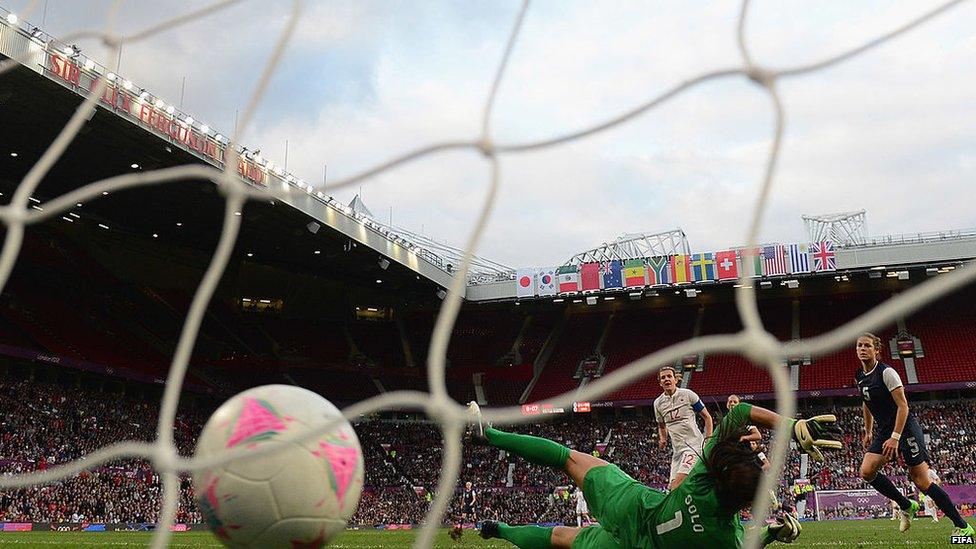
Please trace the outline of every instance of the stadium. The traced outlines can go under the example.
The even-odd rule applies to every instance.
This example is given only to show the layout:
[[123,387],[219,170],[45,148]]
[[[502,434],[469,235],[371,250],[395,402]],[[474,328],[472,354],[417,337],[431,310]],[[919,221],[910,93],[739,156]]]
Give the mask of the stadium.
[[[155,441],[172,362],[182,347],[186,320],[232,218],[240,227],[192,340],[171,438],[182,457],[193,456],[205,426],[221,405],[247,389],[276,384],[307,389],[344,410],[385,395],[421,395],[434,386],[429,365],[443,359],[443,389],[456,404],[517,412],[517,424],[499,428],[544,439],[613,464],[642,485],[663,493],[674,478],[672,456],[656,401],[672,392],[662,387],[658,367],[675,372],[678,387],[700,396],[703,432],[732,415],[728,397],[776,411],[778,389],[766,366],[737,350],[686,352],[610,390],[588,396],[644,357],[677,348],[684,341],[747,332],[738,304],[744,291],[754,295],[761,326],[781,343],[816,339],[898,298],[968,274],[976,254],[976,228],[869,236],[866,210],[803,216],[807,239],[693,249],[683,229],[626,234],[550,266],[516,267],[475,255],[374,214],[362,194],[343,202],[253,149],[243,147],[58,38],[0,7],[0,198],[33,216],[0,297],[0,468],[7,481],[28,473],[50,474],[119,441]],[[478,537],[486,521],[551,529],[601,523],[599,515],[579,520],[573,479],[504,446],[477,444],[478,419],[471,419],[460,447],[459,473],[440,488],[454,428],[419,405],[389,405],[351,417],[360,477],[332,478],[333,492],[362,491],[334,547],[404,547],[413,544],[422,525],[435,521],[437,546],[510,547],[517,541]],[[889,501],[862,477],[864,411],[854,337],[835,350],[812,353],[798,345],[775,359],[796,400],[796,418],[834,414],[844,436],[822,464],[796,440],[785,455],[770,519],[750,507],[735,515],[750,532],[755,522],[782,526],[785,513],[804,526],[795,546],[949,545],[952,519],[933,503],[918,511],[909,537],[900,536]],[[98,460],[49,482],[0,488],[0,546],[148,546],[157,530],[168,530],[172,547],[218,547],[237,536],[211,517],[213,506],[190,471],[180,470],[175,520],[162,527],[166,482],[153,453]],[[870,330],[880,338],[879,359],[898,375],[942,490],[969,524],[976,522],[976,307],[976,287],[950,282],[960,288],[894,315]],[[164,183],[83,194],[95,182],[189,166],[211,169],[216,176],[174,177]],[[80,112],[84,122],[33,191],[21,196],[42,155]],[[879,469],[901,494],[925,500],[902,455]],[[442,357],[436,356],[438,324],[459,286],[459,310]],[[228,180],[261,197],[230,209]],[[773,457],[775,430],[763,430],[759,446]],[[292,547],[326,547],[326,538],[291,540]],[[430,512],[441,496],[449,507],[443,517]],[[465,481],[474,484],[476,504],[467,504]],[[5,210],[5,239],[12,232]]]

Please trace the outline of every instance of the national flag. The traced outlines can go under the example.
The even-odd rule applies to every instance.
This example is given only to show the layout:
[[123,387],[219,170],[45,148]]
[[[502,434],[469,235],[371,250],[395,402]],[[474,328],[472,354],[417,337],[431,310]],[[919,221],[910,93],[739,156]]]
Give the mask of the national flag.
[[763,271],[766,276],[777,275],[783,275],[787,274],[787,263],[785,246],[778,244],[776,245],[766,246],[762,248]]
[[516,270],[516,297],[531,297],[535,295],[535,282],[534,278],[535,270],[534,268],[525,268]]
[[648,259],[648,283],[651,285],[660,285],[672,283],[670,263],[670,256],[655,256]]
[[754,248],[752,249],[744,248],[739,251],[741,263],[740,268],[748,277],[759,277],[763,275],[763,250],[760,248]]
[[813,270],[818,272],[823,271],[836,271],[836,263],[834,243],[829,240],[810,244],[810,251],[813,258]]
[[627,287],[642,287],[646,284],[645,273],[645,265],[643,259],[630,259],[625,262],[624,267],[624,274],[625,282]]
[[673,283],[687,283],[692,281],[691,277],[689,256],[678,254],[671,256],[671,275]]
[[601,263],[601,270],[603,281],[603,288],[608,289],[623,288],[622,277],[622,263],[619,259],[610,261]]
[[541,296],[548,296],[555,295],[557,290],[556,281],[555,270],[553,267],[539,268],[536,274],[537,293]]
[[790,272],[794,274],[801,273],[810,273],[809,252],[809,246],[804,243],[801,244],[792,244],[788,245],[788,252],[790,267]]
[[716,279],[716,263],[713,253],[708,252],[704,253],[693,254],[691,262],[692,273],[694,281],[711,281]]
[[736,252],[731,250],[716,252],[715,257],[717,266],[718,278],[720,280],[738,279],[738,273]]
[[556,272],[557,276],[559,293],[567,293],[579,291],[579,278],[578,267],[575,265],[563,265],[565,266],[558,267]]
[[599,263],[594,262],[592,263],[585,263],[581,265],[581,271],[582,291],[600,290],[600,280]]

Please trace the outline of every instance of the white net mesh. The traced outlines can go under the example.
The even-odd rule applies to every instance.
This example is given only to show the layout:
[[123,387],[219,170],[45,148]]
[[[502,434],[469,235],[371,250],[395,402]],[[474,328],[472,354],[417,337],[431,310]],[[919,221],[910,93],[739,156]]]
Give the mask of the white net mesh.
[[[843,53],[806,65],[773,70],[756,64],[751,57],[745,31],[750,2],[742,3],[736,35],[742,60],[741,66],[701,74],[599,124],[542,141],[521,143],[495,143],[491,129],[493,105],[530,2],[522,3],[483,108],[481,134],[472,140],[438,143],[422,147],[322,189],[332,191],[349,186],[406,163],[444,151],[464,149],[480,151],[489,167],[490,185],[465,248],[467,252],[438,315],[432,337],[427,368],[430,392],[402,391],[386,393],[348,407],[342,412],[350,420],[367,413],[396,408],[422,410],[440,425],[445,443],[442,467],[435,498],[414,546],[430,547],[447,508],[460,470],[462,429],[471,418],[448,395],[445,382],[446,350],[461,303],[471,255],[478,245],[493,208],[500,181],[498,157],[557,146],[610,130],[663,104],[690,89],[712,80],[747,77],[768,95],[775,118],[773,138],[747,236],[747,245],[754,248],[773,184],[782,139],[784,112],[776,86],[779,80],[818,71],[850,59],[899,36],[960,4],[962,0],[950,1],[890,31]],[[155,443],[122,442],[103,448],[79,460],[53,470],[0,478],[0,489],[48,483],[121,457],[147,458],[163,479],[163,500],[159,525],[173,524],[177,508],[180,472],[191,472],[244,457],[242,450],[210,459],[180,458],[173,440],[174,419],[188,363],[207,306],[226,267],[243,219],[233,214],[248,200],[272,201],[287,190],[251,188],[236,177],[234,162],[226,162],[223,171],[203,165],[188,165],[108,178],[85,186],[43,204],[43,212],[31,208],[28,199],[88,119],[89,113],[109,84],[103,77],[19,185],[9,205],[0,207],[0,216],[7,230],[0,260],[0,290],[6,285],[22,245],[25,227],[68,211],[74,204],[99,198],[104,192],[190,179],[215,181],[225,198],[224,220],[219,242],[191,304],[171,364],[163,396]],[[740,333],[697,337],[671,346],[644,357],[587,386],[577,395],[566,393],[552,400],[556,407],[569,407],[573,400],[594,400],[693,353],[740,353],[768,370],[774,382],[779,414],[792,418],[796,404],[783,358],[807,354],[817,356],[849,344],[861,332],[876,329],[976,279],[976,266],[970,264],[945,276],[932,278],[828,333],[803,340],[780,342],[764,329],[758,313],[755,291],[742,275],[743,288],[736,292],[736,303],[744,328]],[[247,128],[300,18],[302,1],[293,0],[289,18],[262,72],[226,150],[232,152],[240,134]],[[759,488],[755,520],[761,525],[768,514],[768,490],[778,482],[788,449],[789,431],[778,429],[773,446],[773,466]],[[225,0],[126,35],[125,43],[135,43],[235,4],[237,0]],[[122,36],[116,32],[118,12],[123,2],[119,0],[109,10],[105,30],[81,30],[62,37],[64,43],[84,38],[99,38],[108,49],[107,61],[117,58]],[[485,419],[497,425],[533,421],[516,407],[485,411]],[[165,527],[155,529],[152,547],[166,547],[172,533]],[[0,76],[24,60],[12,59],[0,64]],[[750,531],[746,546],[758,547],[758,529]],[[33,0],[20,15],[27,18],[40,2]],[[310,439],[327,430],[328,426],[301,437]],[[246,454],[250,459],[264,454],[259,450]]]

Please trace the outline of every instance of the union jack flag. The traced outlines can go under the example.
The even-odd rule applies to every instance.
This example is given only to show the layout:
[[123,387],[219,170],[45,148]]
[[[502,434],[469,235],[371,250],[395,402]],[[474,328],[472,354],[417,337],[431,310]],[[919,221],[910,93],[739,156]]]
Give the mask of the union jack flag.
[[786,252],[785,246],[781,244],[763,247],[762,252],[763,271],[766,276],[775,275],[784,275],[788,272]]
[[814,272],[825,271],[836,271],[835,250],[833,241],[823,241],[810,244],[810,250],[814,263]]

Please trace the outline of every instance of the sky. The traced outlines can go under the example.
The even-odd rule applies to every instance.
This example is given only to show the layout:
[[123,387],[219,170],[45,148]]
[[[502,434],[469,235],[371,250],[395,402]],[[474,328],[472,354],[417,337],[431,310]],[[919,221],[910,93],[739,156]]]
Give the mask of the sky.
[[[866,210],[869,235],[884,235],[976,227],[976,74],[971,67],[976,55],[976,2],[967,2],[918,29],[853,60],[815,73],[778,82],[787,117],[783,148],[760,238],[764,242],[807,241],[801,215]],[[287,158],[288,171],[313,183],[342,178],[429,143],[478,137],[487,93],[520,3],[508,0],[438,2],[362,0],[306,3],[295,35],[242,143],[281,165]],[[514,267],[559,265],[572,255],[626,234],[683,228],[693,251],[713,251],[744,244],[771,141],[773,117],[768,93],[743,77],[705,82],[638,118],[595,136],[544,150],[502,157],[499,199],[477,255]],[[735,40],[738,2],[594,2],[542,1],[531,4],[492,115],[492,138],[499,145],[556,136],[603,121],[709,70],[742,66]],[[118,73],[176,105],[224,134],[230,134],[287,19],[292,2],[247,1],[124,48]],[[488,163],[473,151],[436,154],[333,194],[346,203],[359,191],[376,217],[460,248],[466,240],[487,189]],[[816,3],[793,0],[753,1],[745,33],[755,62],[773,68],[797,66],[827,57],[896,27],[940,3],[925,0]],[[37,0],[27,20],[56,36],[105,25],[109,1]],[[121,10],[121,33],[130,33],[207,3],[158,0],[126,2]],[[22,14],[29,0],[0,0],[0,6]],[[104,55],[104,49],[92,41],[78,41],[85,54]]]

